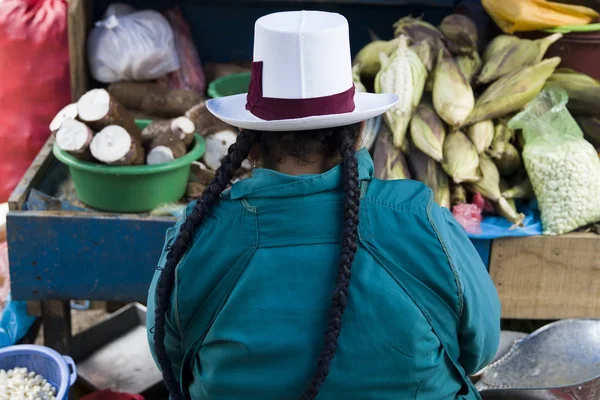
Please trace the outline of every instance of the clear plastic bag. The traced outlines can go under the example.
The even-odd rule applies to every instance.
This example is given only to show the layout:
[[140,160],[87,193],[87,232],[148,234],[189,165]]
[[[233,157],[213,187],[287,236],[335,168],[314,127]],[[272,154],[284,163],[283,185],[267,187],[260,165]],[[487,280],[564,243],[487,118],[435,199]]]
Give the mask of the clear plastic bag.
[[600,221],[600,160],[593,146],[583,138],[583,133],[569,112],[566,108],[568,97],[565,91],[557,87],[549,86],[540,93],[527,107],[524,111],[516,115],[509,123],[510,129],[522,129],[525,142],[523,153],[523,159],[536,196],[541,214],[543,233],[547,235],[561,235],[591,223]]
[[92,76],[97,80],[104,83],[110,83],[120,81],[136,81],[153,80],[161,77],[180,68],[180,64],[175,47],[173,31],[167,19],[157,12],[152,10],[145,10],[118,16],[111,14],[105,19],[97,22],[88,39],[88,58]]

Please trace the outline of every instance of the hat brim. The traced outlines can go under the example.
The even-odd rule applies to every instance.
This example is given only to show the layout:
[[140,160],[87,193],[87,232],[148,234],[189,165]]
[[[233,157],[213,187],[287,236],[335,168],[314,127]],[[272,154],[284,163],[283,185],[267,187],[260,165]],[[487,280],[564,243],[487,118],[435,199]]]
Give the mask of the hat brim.
[[209,100],[206,107],[214,116],[228,124],[243,129],[265,131],[299,131],[330,128],[348,125],[364,121],[384,113],[398,102],[398,96],[394,94],[377,94],[358,92],[354,96],[355,110],[349,113],[314,116],[296,119],[276,120],[269,121],[258,118],[245,109],[247,94],[235,95]]

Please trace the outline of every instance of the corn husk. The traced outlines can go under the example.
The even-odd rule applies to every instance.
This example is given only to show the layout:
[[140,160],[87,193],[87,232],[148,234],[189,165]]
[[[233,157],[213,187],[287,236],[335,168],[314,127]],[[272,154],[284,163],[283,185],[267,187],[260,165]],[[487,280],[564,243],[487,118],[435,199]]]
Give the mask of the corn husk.
[[534,191],[530,181],[528,177],[526,177],[517,184],[502,192],[502,196],[508,199],[531,199],[535,197]]
[[411,146],[408,156],[408,163],[411,170],[411,177],[427,185],[433,190],[435,201],[442,207],[450,208],[450,192],[449,179],[439,163],[429,157],[414,146]]
[[561,60],[558,56],[540,62],[531,66],[520,69],[501,78],[488,87],[478,99],[472,112],[467,121],[467,125],[485,120],[504,116],[513,112],[519,110],[538,95],[544,86],[547,79],[552,73]]
[[500,158],[494,160],[499,172],[502,177],[509,177],[519,170],[523,167],[522,159],[517,149],[510,143],[506,143],[504,150]]
[[478,36],[476,24],[467,16],[460,14],[450,14],[443,19],[439,28],[445,39],[446,47],[454,54],[460,55],[474,53],[477,49]]
[[442,33],[433,25],[418,18],[409,17],[404,17],[399,20],[393,25],[394,29],[394,36],[407,35],[413,43],[415,43],[427,38],[434,39],[435,42],[442,41],[443,37]]
[[479,170],[479,156],[475,147],[465,134],[461,130],[457,130],[450,133],[446,138],[444,142],[443,151],[444,158],[442,166],[445,171],[453,180],[457,184],[465,182],[475,182],[480,179]]
[[438,116],[429,104],[423,102],[417,107],[410,124],[411,138],[414,146],[437,162],[442,162],[443,158],[443,145],[446,134],[444,125]]
[[467,189],[473,193],[479,193],[488,200],[495,202],[499,200],[501,196],[500,183],[500,176],[496,166],[490,158],[484,154],[481,154],[479,160],[480,174],[481,178],[477,181],[466,185]]
[[412,179],[405,159],[404,153],[392,145],[391,131],[382,123],[381,129],[377,137],[375,145],[373,159],[376,178],[385,180],[408,179]]
[[503,34],[495,37],[487,46],[483,54],[482,59],[483,57],[483,62],[487,62],[491,58],[493,54],[504,51],[507,47],[521,40],[517,36],[511,35],[507,35]]
[[408,36],[399,36],[400,43],[394,54],[388,58],[382,55],[382,67],[375,80],[375,93],[396,93],[399,97],[399,102],[384,114],[385,120],[392,133],[394,146],[407,152],[406,132],[411,118],[422,97],[427,72],[422,62],[416,54],[408,48]]
[[582,115],[589,115],[591,116],[600,114],[600,82],[585,74],[562,70],[552,74],[548,80],[548,85],[555,85],[560,87],[566,91],[569,99],[567,107],[572,113]]
[[436,111],[441,118],[452,127],[457,127],[462,125],[471,113],[473,109],[475,101],[472,88],[448,51],[444,49],[441,49],[438,56],[438,62],[434,73],[433,100],[434,106]]
[[560,32],[535,41],[531,40],[523,39],[518,40],[496,52],[491,51],[487,54],[488,58],[484,59],[481,72],[477,79],[478,84],[486,84],[515,71],[521,68],[529,66],[541,61],[549,46],[564,36]]
[[497,168],[493,161],[483,153],[480,157],[480,167],[481,179],[476,182],[468,184],[467,187],[472,193],[479,193],[484,197],[492,202],[499,213],[500,214],[516,225],[521,225],[524,218],[524,214],[519,214],[507,201],[501,194],[500,185],[500,176]]
[[[584,133],[585,139],[589,141],[592,145],[598,149],[600,149],[600,116],[577,116],[576,120]],[[598,111],[600,112],[600,108]]]
[[463,185],[457,185],[455,184],[451,186],[451,202],[452,206],[458,205],[459,204],[463,204],[467,203],[467,192]]
[[495,130],[493,122],[490,120],[485,120],[472,125],[468,127],[467,132],[466,130],[467,135],[474,145],[478,153],[480,154],[486,151],[491,145],[494,138]]
[[426,38],[417,42],[410,46],[410,49],[416,53],[423,63],[428,73],[430,73],[433,69],[437,60],[437,57],[439,46],[434,39],[430,38]]
[[468,82],[472,82],[472,81],[476,74],[478,74],[480,70],[482,65],[482,61],[476,50],[470,54],[464,55],[460,55],[456,57],[456,62],[460,70],[466,78]]
[[360,76],[360,66],[361,65],[357,64],[353,66],[352,71],[353,82],[355,87],[356,92],[367,92],[367,90],[361,81]]
[[386,41],[378,40],[371,42],[361,49],[354,59],[353,64],[358,67],[359,76],[374,78],[381,68],[381,61],[380,54],[382,53],[388,56],[394,53],[399,44],[399,39],[392,39],[394,40]]
[[[506,204],[509,206],[512,211],[508,216],[518,214],[516,206],[516,203],[514,199],[510,199],[504,198],[506,200]],[[494,204],[494,208],[497,213],[502,216],[508,219],[508,218],[503,208],[498,205],[500,204]],[[509,185],[505,180],[501,179],[500,182],[500,188],[502,192],[503,192],[509,189]]]
[[507,127],[505,123],[500,122],[494,126],[494,137],[491,145],[488,149],[486,153],[494,159],[498,159],[502,158],[506,150],[507,146],[514,137],[514,131]]

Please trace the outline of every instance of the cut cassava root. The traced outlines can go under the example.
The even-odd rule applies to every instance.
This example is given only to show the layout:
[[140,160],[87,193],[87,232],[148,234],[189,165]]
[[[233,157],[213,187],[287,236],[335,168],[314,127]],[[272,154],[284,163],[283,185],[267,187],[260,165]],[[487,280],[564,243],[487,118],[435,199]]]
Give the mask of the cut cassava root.
[[188,117],[179,117],[171,120],[156,120],[150,123],[147,127],[142,130],[142,140],[144,144],[150,144],[156,137],[168,134],[184,142],[187,147],[193,142],[195,129],[194,123]]
[[95,135],[90,145],[91,152],[94,158],[101,162],[111,165],[140,165],[144,163],[144,158],[145,154],[140,142],[121,126],[115,125],[111,125],[106,127]]
[[222,130],[227,130],[230,126],[217,118],[211,113],[208,110],[206,106],[206,102],[202,102],[185,111],[185,116],[191,120],[194,124],[197,132],[202,136],[205,137]]
[[91,127],[94,131],[100,131],[109,126],[120,126],[132,136],[135,141],[141,142],[141,132],[137,126],[133,117],[125,107],[124,107],[104,89],[93,89],[82,96],[77,103],[78,113],[80,119]]
[[165,163],[172,161],[186,154],[187,150],[186,144],[181,140],[177,138],[170,133],[166,133],[155,138],[150,145],[150,150],[148,153],[146,161],[148,165],[153,165]]
[[171,90],[159,84],[144,82],[120,82],[111,84],[108,89],[110,94],[128,109],[141,111],[153,115],[166,118],[173,118],[181,116],[188,110],[203,100],[203,96],[196,92],[187,90]]
[[70,120],[75,120],[78,115],[77,103],[73,103],[66,106],[60,110],[50,123],[49,128],[52,133],[56,133],[64,122]]
[[56,145],[62,150],[67,152],[78,159],[87,160],[91,159],[91,154],[89,150],[90,145],[93,139],[94,135],[91,129],[83,123],[73,119],[62,121],[56,133]]

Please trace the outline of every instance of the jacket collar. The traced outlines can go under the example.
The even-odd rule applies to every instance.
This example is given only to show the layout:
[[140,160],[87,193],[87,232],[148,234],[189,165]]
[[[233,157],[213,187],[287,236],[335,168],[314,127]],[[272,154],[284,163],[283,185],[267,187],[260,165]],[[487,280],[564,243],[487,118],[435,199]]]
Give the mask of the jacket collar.
[[[339,165],[328,171],[317,175],[301,175],[295,176],[282,174],[273,170],[259,168],[254,170],[251,177],[234,184],[231,190],[231,198],[235,200],[245,198],[249,199],[256,198],[280,198],[304,196],[332,190],[342,186],[342,167]],[[374,174],[374,166],[370,154],[364,147],[356,153],[359,171],[359,181],[370,180]]]

